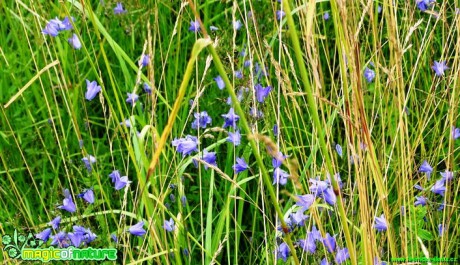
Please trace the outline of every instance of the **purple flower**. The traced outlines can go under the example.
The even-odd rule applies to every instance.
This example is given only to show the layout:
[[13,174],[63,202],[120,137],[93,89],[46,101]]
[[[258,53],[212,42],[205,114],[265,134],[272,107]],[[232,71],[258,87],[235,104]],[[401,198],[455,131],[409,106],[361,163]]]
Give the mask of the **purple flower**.
[[207,125],[212,123],[212,119],[211,119],[206,111],[205,111],[198,113],[198,112],[194,114],[195,119],[192,124],[192,129],[205,128],[207,127]]
[[336,242],[335,237],[333,237],[328,233],[327,233],[325,238],[323,238],[323,243],[325,246],[329,253],[333,253],[336,247]]
[[419,172],[424,173],[426,173],[428,180],[430,179],[430,176],[433,170],[433,169],[427,161],[425,160],[422,164],[419,169]]
[[274,136],[277,137],[279,135],[279,131],[278,124],[274,124],[273,129]]
[[417,0],[416,2],[417,8],[419,8],[420,9],[418,10],[425,11],[431,8],[432,4],[436,1],[434,0]]
[[36,238],[41,240],[45,242],[47,242],[50,236],[51,232],[51,228],[48,228],[39,233],[35,235]]
[[213,31],[217,31],[218,29],[218,28],[214,26],[210,26],[210,30]]
[[325,20],[329,20],[330,17],[329,12],[325,12],[323,16],[324,21]]
[[439,77],[444,75],[444,71],[450,68],[446,66],[446,61],[440,61],[442,62],[434,61],[434,63],[431,68],[435,71],[435,75]]
[[[63,28],[60,29],[63,30],[72,30],[73,28],[72,23],[70,21],[69,17],[66,16],[62,21]],[[74,21],[76,20],[72,17],[71,16],[73,22]]]
[[134,103],[138,101],[139,96],[137,94],[133,93],[127,93],[127,97],[128,96],[126,100],[126,102],[132,105],[134,105]]
[[273,184],[278,184],[285,185],[287,184],[287,180],[290,175],[286,172],[283,170],[279,168],[275,168],[274,171],[273,176],[273,180],[274,178]]
[[375,77],[375,72],[373,70],[366,67],[364,71],[364,76],[368,83],[374,82],[373,81]]
[[329,185],[328,184],[326,181],[323,181],[310,178],[310,186],[309,188],[310,192],[316,196],[318,196],[327,190]]
[[136,224],[132,226],[129,228],[129,232],[133,235],[138,236],[142,236],[147,232],[143,229],[144,223],[145,222],[141,221]]
[[86,201],[91,204],[93,204],[95,200],[94,195],[94,193],[92,189],[86,189],[88,190],[84,190],[83,193],[79,194],[78,197],[82,198]]
[[445,181],[443,179],[439,179],[441,180],[436,181],[434,186],[431,189],[432,192],[439,195],[444,196],[444,193],[446,189],[445,185]]
[[228,132],[227,142],[233,143],[234,146],[238,146],[241,142],[241,135],[238,129],[234,133],[230,132]]
[[446,171],[440,173],[442,177],[442,181],[444,181],[444,183],[449,182],[453,180],[453,172],[446,169]]
[[335,147],[335,149],[338,155],[341,157],[343,156],[343,152],[342,148],[340,144],[336,144]]
[[378,5],[377,10],[378,13],[380,14],[382,11],[382,6],[380,5]]
[[85,167],[86,167],[88,172],[91,173],[92,169],[92,164],[96,163],[96,158],[94,156],[90,155],[87,156],[89,157],[86,157],[82,158],[83,163],[84,161]]
[[216,83],[219,89],[222,90],[225,88],[225,84],[221,76],[219,74],[218,76],[214,78],[214,80]]
[[73,246],[78,248],[81,244],[84,238],[84,234],[79,233],[75,233],[69,232],[67,235],[71,242]]
[[284,242],[280,244],[277,249],[277,254],[278,258],[284,259],[282,260],[285,262],[286,262],[288,257],[289,257],[290,251],[288,245]]
[[90,101],[101,91],[101,87],[98,85],[96,81],[89,82],[91,81],[87,80],[86,79],[87,89],[87,90],[85,94],[85,98],[89,101]]
[[314,254],[316,251],[316,242],[314,237],[309,233],[306,239],[302,239],[298,240],[298,245],[306,252],[308,252]]
[[414,204],[414,206],[419,206],[417,205],[425,206],[427,203],[427,198],[423,196],[416,196],[416,198],[415,196],[416,200]]
[[237,157],[236,160],[236,164],[233,165],[233,168],[236,174],[237,174],[244,171],[248,169],[249,167],[245,161],[244,158],[241,158]]
[[246,69],[247,68],[250,67],[251,63],[251,62],[250,58],[249,60],[246,60],[243,65]]
[[190,24],[189,31],[196,32],[198,32],[200,29],[200,25],[198,21],[199,20],[194,20],[196,21],[191,21]]
[[114,9],[114,14],[117,15],[122,14],[127,12],[123,7],[122,3],[118,2],[115,8]]
[[150,56],[146,54],[144,54],[144,56],[143,54],[139,63],[144,67],[147,67],[150,63]]
[[443,211],[445,206],[445,202],[444,202],[442,203],[441,203],[437,210],[438,211]]
[[422,191],[423,191],[423,187],[419,186],[421,185],[416,184],[415,186],[414,184],[414,188],[419,190]]
[[291,218],[294,224],[296,224],[298,226],[304,226],[305,222],[309,217],[308,215],[304,215],[304,212],[302,210],[298,210],[297,212],[291,215]]
[[116,243],[118,243],[118,239],[115,233],[112,233],[111,235],[111,239]]
[[128,184],[132,182],[128,180],[128,176],[123,176],[123,177],[116,179],[115,185],[115,189],[118,190],[122,189],[123,188]]
[[172,141],[172,145],[176,148],[177,152],[182,153],[183,157],[190,154],[195,151],[198,151],[197,146],[198,148],[198,142],[199,144],[197,137],[196,137],[188,135],[184,138],[176,139]]
[[335,259],[336,263],[341,264],[346,261],[350,257],[349,252],[347,248],[342,248],[344,249],[338,249]]
[[272,164],[274,168],[276,168],[281,167],[281,166],[283,162],[287,157],[285,154],[284,156],[282,152],[278,152],[272,159]]
[[331,205],[335,205],[337,200],[337,198],[332,188],[328,188],[321,194],[319,196],[324,199],[327,203]]
[[[341,180],[340,173],[336,173],[335,175],[334,173],[334,177],[339,186],[340,190],[341,188],[342,190],[343,184]],[[331,178],[329,173],[327,173],[327,179],[324,181],[331,186],[332,186],[331,182]]]
[[143,86],[143,88],[146,93],[151,94],[152,91],[151,88],[148,83],[144,83]]
[[80,50],[82,46],[80,41],[77,35],[74,33],[71,38],[68,39],[69,44],[75,49]]
[[254,107],[250,107],[250,113],[249,111],[250,116],[251,116],[255,119],[263,118],[264,117],[264,113],[261,110]]
[[59,30],[58,25],[54,24],[56,23],[49,22],[42,31],[43,34],[45,35],[49,35],[53,37],[55,37],[59,34]]
[[232,127],[235,129],[236,129],[236,123],[239,119],[240,117],[236,114],[235,113],[233,108],[230,108],[229,112],[226,114],[221,115],[225,120],[223,127],[224,128],[231,126]]
[[444,228],[443,224],[439,224],[438,226],[438,230],[439,236],[442,236],[444,229]]
[[65,248],[69,246],[67,235],[65,231],[61,231],[56,234],[57,235],[51,236],[52,241],[50,244],[51,246],[55,246],[57,245],[61,248]]
[[131,122],[129,118],[124,121],[120,123],[120,125],[124,125],[128,128],[131,128]]
[[118,170],[114,170],[113,172],[109,174],[109,176],[111,179],[112,183],[115,183],[121,176]]
[[166,231],[171,232],[175,230],[175,226],[173,218],[170,218],[169,222],[168,220],[164,220],[164,223],[163,227]]
[[[205,149],[203,152],[202,156],[202,160],[204,160],[207,164],[205,164],[204,163],[204,167],[207,171],[208,167],[207,163],[208,164],[212,165],[217,167],[216,158],[216,153],[214,152],[209,152]],[[198,164],[197,161],[194,159],[193,158],[193,162],[197,168]]]
[[238,70],[234,72],[234,76],[238,79],[242,79],[243,77],[242,71]]
[[254,88],[255,88],[256,97],[258,102],[260,103],[264,102],[265,99],[268,95],[272,88],[270,87],[272,86],[263,87],[262,85],[258,84],[256,84]]
[[57,207],[60,209],[65,210],[71,213],[75,212],[76,210],[76,206],[73,201],[71,196],[64,198],[63,203],[63,205]]
[[240,28],[242,27],[242,24],[240,20],[236,20],[238,21],[233,21],[233,29],[237,31],[241,29]]
[[283,10],[279,10],[277,11],[276,12],[276,16],[278,20],[283,20],[281,19],[285,16],[285,12]]
[[185,195],[183,195],[180,200],[181,200],[182,206],[185,207],[187,202],[187,199]]
[[311,194],[307,194],[305,195],[297,195],[297,198],[296,205],[302,207],[302,211],[305,211],[309,209],[312,204],[313,204],[315,200],[315,196]]
[[61,221],[61,217],[59,216],[57,216],[57,217],[53,219],[53,220],[48,223],[48,224],[52,226],[53,229],[58,229]]
[[453,127],[452,130],[452,136],[453,140],[455,140],[459,138],[460,138],[460,128],[457,128]]
[[386,231],[388,227],[387,222],[383,214],[379,217],[375,217],[375,226],[374,226],[379,232]]
[[323,258],[321,261],[320,265],[330,265],[330,264],[327,260],[327,258]]

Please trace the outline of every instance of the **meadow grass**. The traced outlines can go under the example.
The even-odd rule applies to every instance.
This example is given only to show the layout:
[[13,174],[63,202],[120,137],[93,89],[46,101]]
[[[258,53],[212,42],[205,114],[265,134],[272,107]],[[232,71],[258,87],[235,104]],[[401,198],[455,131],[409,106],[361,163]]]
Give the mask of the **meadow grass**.
[[[59,228],[51,229],[51,236],[44,246],[50,246],[60,230],[68,233],[56,247],[75,245],[70,236],[77,234],[75,226],[82,226],[98,236],[93,241],[86,232],[80,248],[117,248],[117,260],[113,263],[142,264],[396,264],[395,258],[457,258],[460,263],[459,196],[458,166],[460,158],[459,100],[460,17],[457,5],[449,1],[329,1],[323,0],[301,1],[121,1],[125,12],[117,14],[117,1],[45,1],[1,0],[0,5],[0,152],[0,235],[9,235],[14,232],[38,234],[50,227],[49,222],[59,215],[62,219]],[[59,30],[57,37],[42,33],[52,19],[70,17],[72,30]],[[0,258],[6,265],[20,262],[9,254],[4,236]],[[102,89],[93,98],[88,96],[88,81],[95,81]],[[61,209],[64,198],[76,204],[75,213]],[[249,168],[235,172],[237,159],[243,158]],[[135,104],[126,103],[127,93],[135,93],[140,97]],[[73,33],[82,44],[77,49],[68,42]],[[94,192],[94,202],[82,197],[89,188]],[[445,62],[448,68],[440,74],[436,62]],[[195,119],[205,110],[212,121]],[[235,145],[233,136],[238,130],[242,142]],[[116,169],[121,175],[113,182],[109,176]],[[143,53],[150,56],[148,63],[141,64]],[[95,157],[96,163],[82,162],[91,155]],[[150,87],[151,93],[145,92],[144,83]]]

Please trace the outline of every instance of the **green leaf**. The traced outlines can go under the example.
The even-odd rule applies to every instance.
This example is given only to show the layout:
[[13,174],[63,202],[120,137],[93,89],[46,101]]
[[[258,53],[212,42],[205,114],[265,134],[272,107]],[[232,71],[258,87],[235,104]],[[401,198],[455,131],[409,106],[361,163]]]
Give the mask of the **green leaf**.
[[417,230],[417,234],[421,239],[430,241],[434,239],[433,235],[428,231],[424,229],[421,229],[421,228]]

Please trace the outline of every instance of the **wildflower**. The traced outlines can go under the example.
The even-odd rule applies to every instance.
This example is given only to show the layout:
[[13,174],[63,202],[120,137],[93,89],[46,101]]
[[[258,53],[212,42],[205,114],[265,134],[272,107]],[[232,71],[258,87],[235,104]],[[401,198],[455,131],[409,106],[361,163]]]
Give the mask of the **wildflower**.
[[90,101],[101,91],[101,87],[98,85],[96,81],[89,82],[91,81],[87,80],[86,79],[87,89],[87,90],[85,94],[85,98],[89,101]]
[[190,24],[189,31],[196,32],[198,32],[200,29],[200,25],[198,21],[199,20],[194,20],[196,21],[191,21]]
[[427,161],[425,160],[422,164],[419,169],[419,172],[424,173],[426,173],[427,176],[429,181],[430,177],[430,176],[433,170],[433,169]]
[[47,242],[49,238],[51,233],[51,229],[49,228],[46,229],[39,233],[35,235],[36,238],[41,240],[45,242]]
[[115,185],[115,189],[118,190],[122,189],[123,188],[128,184],[132,182],[128,180],[128,176],[123,176],[123,177],[116,179]]
[[241,142],[241,135],[238,129],[234,133],[230,132],[228,132],[228,135],[227,142],[233,143],[234,146],[238,146]]
[[[243,88],[239,89],[236,96],[239,103],[243,99],[244,95],[244,93],[248,91],[250,89],[246,88]],[[229,96],[227,100],[227,104],[230,105],[232,105],[232,100],[230,96]]]
[[131,122],[129,118],[124,121],[120,123],[120,125],[124,125],[128,128],[131,128]]
[[84,238],[84,235],[80,233],[75,233],[69,232],[67,235],[71,242],[73,246],[78,248],[81,244]]
[[375,76],[375,72],[373,70],[366,67],[364,71],[364,76],[368,83],[370,83],[374,80]]
[[333,237],[328,233],[327,233],[325,238],[322,239],[323,243],[328,251],[329,253],[333,253],[336,247],[336,242],[335,237]]
[[[204,160],[207,164],[203,164],[205,165],[204,166],[207,171],[208,167],[207,163],[208,164],[212,165],[217,167],[216,160],[216,153],[214,152],[209,152],[205,149],[203,152],[202,156],[202,160]],[[197,168],[198,164],[197,161],[194,159],[193,158],[193,162]]]
[[114,9],[114,14],[117,15],[122,14],[127,12],[123,7],[122,3],[118,2],[115,8]]
[[[339,187],[341,190],[343,186],[343,182],[341,180],[340,173],[336,173],[335,175],[334,173],[334,177],[339,186]],[[329,173],[327,173],[327,179],[324,181],[331,186],[332,185],[331,182],[331,178]]]
[[57,207],[60,209],[68,211],[68,212],[72,213],[76,211],[76,207],[73,201],[71,196],[64,198],[63,203],[63,205]]
[[460,128],[457,128],[453,127],[452,130],[452,136],[453,140],[455,140],[459,138],[460,138]]
[[85,229],[84,240],[87,243],[89,243],[93,241],[97,238],[97,235],[92,232],[91,231],[89,228],[87,229]]
[[442,181],[444,181],[444,183],[449,182],[452,180],[453,180],[453,172],[451,171],[445,170],[447,171],[443,172],[440,173],[442,177]]
[[439,224],[438,226],[438,230],[439,236],[442,236],[444,229],[444,228],[443,224]]
[[165,220],[164,219],[164,223],[163,227],[166,231],[171,232],[175,230],[175,226],[173,218],[169,218],[171,219],[169,221]]
[[344,249],[338,249],[337,253],[336,254],[335,259],[336,263],[341,264],[347,260],[350,256],[349,252],[347,248],[342,248]]
[[86,201],[91,204],[93,204],[95,200],[94,195],[94,193],[92,189],[86,189],[88,190],[84,190],[83,193],[79,194],[78,197],[82,198]]
[[306,239],[302,239],[298,240],[298,243],[301,248],[305,251],[314,254],[316,251],[316,243],[315,239],[310,235],[312,234],[308,234],[307,238]]
[[233,165],[233,168],[236,174],[237,174],[244,171],[248,169],[249,167],[244,159],[245,158],[241,158],[237,157],[236,160],[236,164]]
[[278,258],[284,259],[282,260],[285,262],[286,262],[288,257],[289,257],[290,251],[288,245],[284,242],[280,244],[277,249],[277,254]]
[[419,190],[422,191],[423,191],[423,187],[419,186],[421,185],[416,184],[415,186],[414,184],[414,188]]
[[118,170],[114,170],[113,172],[109,174],[109,176],[111,179],[112,183],[115,183],[121,176]]
[[59,216],[57,216],[57,217],[53,219],[53,220],[48,223],[48,224],[52,226],[53,229],[58,229],[61,221],[61,217]]
[[221,115],[225,120],[223,127],[224,128],[231,126],[232,127],[235,129],[236,129],[236,123],[239,119],[240,117],[236,114],[235,113],[233,108],[230,108],[229,112],[226,114]]
[[192,124],[192,129],[205,128],[207,127],[207,125],[212,123],[212,119],[211,119],[206,111],[205,111],[198,113],[198,112],[194,114],[195,119]]
[[134,105],[134,103],[138,101],[139,96],[137,94],[133,93],[127,93],[127,97],[128,96],[126,100],[126,102],[132,105]]
[[61,231],[56,234],[57,235],[51,236],[52,241],[50,244],[51,246],[55,246],[57,245],[61,248],[65,248],[69,246],[68,241],[67,235],[65,231]]
[[423,12],[431,8],[431,7],[435,1],[436,0],[417,0],[416,3],[418,9],[419,7],[419,10],[423,11]]
[[216,27],[211,25],[210,28],[211,31],[216,31],[219,29]]
[[435,71],[435,75],[439,77],[444,75],[444,71],[450,68],[446,66],[446,61],[440,61],[442,62],[434,61],[434,63],[431,68]]
[[144,54],[144,56],[143,54],[139,63],[144,67],[147,67],[150,63],[150,56],[146,54]]
[[273,129],[273,133],[275,137],[277,137],[279,133],[279,131],[278,124],[274,124]]
[[80,50],[82,46],[80,41],[77,35],[74,33],[71,38],[68,39],[69,44],[75,49]]
[[246,60],[243,65],[245,68],[246,68],[250,67],[251,63],[251,60]]
[[323,19],[327,21],[328,19],[329,21],[330,16],[329,12],[325,12],[323,16]]
[[313,179],[311,177],[310,182],[310,186],[309,188],[310,192],[317,196],[318,196],[324,192],[328,189],[328,183],[324,181]]
[[143,86],[143,88],[146,93],[151,94],[152,91],[151,88],[148,83],[144,83]]
[[[72,30],[73,28],[72,23],[70,21],[69,17],[66,16],[62,21],[62,28],[61,26],[60,30]],[[75,21],[75,18],[71,17],[72,21]]]
[[234,76],[238,79],[242,79],[243,77],[242,71],[238,70],[234,72]]
[[291,215],[291,218],[294,223],[298,226],[304,226],[305,222],[309,217],[308,215],[304,215],[304,212],[302,210],[298,210],[297,212]]
[[118,239],[115,233],[112,233],[111,235],[111,239],[116,243],[118,243]]
[[258,102],[260,103],[264,102],[265,99],[268,95],[272,88],[270,87],[272,86],[263,87],[259,84],[256,84],[254,88],[255,88],[256,97]]
[[388,227],[387,221],[386,220],[383,214],[379,217],[375,217],[375,226],[374,226],[379,232],[386,231]]
[[177,152],[181,153],[185,158],[185,156],[190,154],[193,152],[198,150],[197,147],[199,142],[198,141],[197,137],[196,137],[188,135],[184,138],[176,139],[172,141],[172,145],[176,148]]
[[434,186],[431,189],[432,192],[439,195],[444,196],[444,193],[446,189],[445,185],[445,181],[442,179],[437,181],[436,181]]
[[282,20],[285,15],[285,12],[283,10],[280,10],[276,11],[276,16],[278,20]]
[[147,232],[143,229],[144,223],[145,222],[141,221],[136,224],[132,226],[129,228],[129,232],[133,235],[138,236],[142,236]]
[[272,159],[272,164],[274,168],[277,168],[281,166],[283,162],[287,157],[285,154],[284,156],[282,152],[278,152]]
[[343,154],[343,152],[342,148],[340,144],[336,144],[335,147],[335,149],[337,153],[341,158]]
[[90,174],[91,170],[92,172],[92,164],[96,163],[96,158],[93,156],[92,155],[88,155],[88,157],[86,157],[82,158],[83,163],[84,161],[85,166]]
[[222,90],[225,88],[225,84],[221,76],[219,74],[218,76],[214,78],[214,80],[216,83],[219,89]]
[[441,203],[437,210],[438,211],[443,211],[445,207],[445,201]]
[[249,112],[250,116],[251,116],[256,119],[262,118],[264,117],[264,113],[259,109],[252,107],[251,107]]
[[279,168],[275,168],[274,171],[273,176],[273,180],[274,178],[273,184],[278,184],[285,185],[287,184],[287,180],[290,175],[286,172],[283,170]]
[[49,35],[53,37],[55,37],[59,34],[58,27],[53,23],[49,22],[42,31],[43,34],[45,35]]
[[175,196],[173,196],[175,195],[171,193],[169,196],[170,199],[173,204],[176,200]]
[[414,204],[414,206],[419,206],[417,205],[425,206],[427,203],[427,198],[423,196],[416,196],[416,200]]
[[323,258],[321,261],[320,265],[330,265],[330,264],[327,260],[327,258]]
[[297,198],[296,205],[302,207],[302,211],[304,211],[308,210],[315,200],[315,196],[311,194],[307,194],[305,195],[297,195]]
[[238,21],[233,21],[233,26],[234,30],[239,31],[242,26],[242,24],[240,20],[236,20]]

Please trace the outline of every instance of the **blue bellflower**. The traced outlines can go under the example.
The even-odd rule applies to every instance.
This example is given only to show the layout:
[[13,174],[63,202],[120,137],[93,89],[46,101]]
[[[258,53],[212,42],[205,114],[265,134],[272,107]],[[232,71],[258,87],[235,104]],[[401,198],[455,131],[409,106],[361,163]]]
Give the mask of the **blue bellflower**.
[[191,21],[190,24],[189,31],[196,32],[198,32],[200,29],[200,25],[198,21],[199,20],[194,20],[196,21]]
[[285,12],[283,10],[280,10],[276,11],[276,16],[278,20],[282,20],[285,15]]
[[327,21],[328,19],[329,21],[330,16],[329,12],[325,12],[323,16],[323,19]]
[[444,196],[444,192],[446,191],[445,183],[446,182],[442,180],[444,179],[439,179],[441,180],[436,181],[434,186],[431,189],[432,192],[439,195]]
[[127,12],[123,7],[122,3],[118,2],[115,8],[114,9],[114,14],[117,15],[123,14]]
[[51,232],[51,228],[48,228],[39,233],[35,235],[36,238],[41,240],[45,242],[47,242],[50,236]]
[[90,101],[101,91],[101,87],[98,85],[96,81],[89,82],[91,81],[87,80],[86,79],[87,89],[87,90],[85,94],[85,98],[89,101]]
[[86,189],[88,190],[84,190],[80,195],[79,193],[78,197],[82,198],[86,201],[91,204],[93,204],[95,200],[94,193],[92,189]]
[[281,166],[283,162],[283,161],[288,157],[281,152],[278,152],[272,159],[272,166],[275,168],[281,167]]
[[342,148],[340,144],[336,144],[335,147],[335,149],[338,155],[341,157],[343,156],[343,152]]
[[316,241],[314,237],[309,233],[308,232],[307,238],[298,240],[298,244],[305,252],[313,254],[316,252]]
[[283,242],[283,243],[280,244],[277,249],[277,254],[278,258],[284,259],[282,260],[285,262],[286,262],[288,257],[289,257],[290,252],[289,248],[287,244]]
[[145,54],[143,55],[142,56],[140,62],[140,63],[143,67],[147,67],[150,63],[150,56],[146,54]]
[[453,172],[446,169],[445,172],[442,172],[440,173],[442,177],[442,181],[447,182],[449,182],[453,180]]
[[72,198],[73,197],[68,196],[70,197],[64,198],[63,203],[64,204],[57,207],[60,209],[65,210],[71,213],[75,212],[76,210],[76,206],[73,201]]
[[115,184],[114,186],[116,190],[119,190],[124,188],[127,184],[131,183],[131,181],[129,181],[128,176],[123,176],[123,177],[116,179]]
[[430,180],[430,176],[433,170],[433,169],[427,161],[425,160],[422,164],[419,169],[419,172],[424,173],[426,173],[428,180]]
[[335,260],[337,264],[341,264],[346,261],[346,260],[350,258],[349,252],[347,248],[342,248],[344,249],[338,249],[337,253],[336,254]]
[[52,226],[53,229],[57,230],[59,227],[61,221],[61,217],[59,216],[57,216],[57,217],[53,219],[53,220],[48,223],[48,224]]
[[439,77],[444,75],[444,71],[450,68],[446,66],[446,61],[442,61],[438,62],[439,61],[434,61],[434,62],[431,68],[435,71],[435,75]]
[[219,74],[218,76],[214,78],[214,80],[216,83],[219,89],[222,90],[225,88],[225,84],[221,76]]
[[194,114],[195,119],[192,124],[192,129],[205,128],[207,127],[207,125],[212,123],[212,119],[211,118],[206,111],[203,111],[199,113],[198,112]]
[[433,4],[434,2],[435,4],[435,0],[417,0],[416,3],[418,9],[424,12],[425,11],[431,8]]
[[86,166],[88,172],[91,173],[92,169],[92,166],[95,162],[96,164],[96,158],[94,156],[90,155],[87,156],[89,157],[86,157],[82,158],[82,160],[85,165],[85,168]]
[[374,227],[380,232],[385,231],[387,230],[388,226],[387,222],[383,214],[379,217],[375,217],[375,223]]
[[287,184],[287,180],[290,175],[286,172],[283,170],[279,168],[275,168],[273,174],[273,184],[278,184],[285,185]]
[[235,113],[233,108],[230,108],[229,112],[226,114],[221,115],[224,119],[225,121],[223,127],[224,128],[231,126],[232,127],[235,129],[236,129],[236,123],[239,119],[240,117],[236,114]]
[[[216,160],[217,160],[215,152],[209,152],[205,149],[203,152],[202,156],[202,160],[206,162],[207,164],[204,164],[204,167],[207,171],[208,167],[208,164],[211,165],[218,167],[217,166]],[[198,167],[198,162],[194,159],[193,158],[193,162],[196,167]]]
[[315,200],[315,196],[311,194],[307,194],[305,195],[298,195],[296,196],[298,200],[296,201],[296,205],[302,207],[302,211],[305,211],[309,209],[312,204],[313,204]]
[[129,232],[133,235],[138,236],[143,236],[146,232],[147,231],[143,229],[144,223],[145,222],[141,221],[136,224],[132,226],[129,228]]
[[151,94],[152,91],[151,88],[148,83],[144,83],[143,86],[143,88],[146,93]]
[[427,198],[423,196],[416,196],[416,198],[415,196],[416,200],[414,204],[414,206],[419,206],[417,205],[425,206],[427,203]]
[[254,88],[255,88],[256,97],[258,102],[261,103],[265,101],[265,99],[268,95],[272,88],[271,86],[263,87],[262,85],[258,84],[256,84]]
[[172,145],[176,148],[177,152],[181,153],[184,157],[190,154],[195,151],[198,151],[197,146],[198,148],[198,142],[199,144],[197,137],[188,135],[185,138],[175,139],[172,141]]
[[169,222],[168,220],[164,220],[164,223],[163,227],[166,231],[171,232],[175,230],[175,226],[173,218],[170,218]]
[[452,139],[455,140],[459,138],[460,138],[460,128],[457,128],[453,127],[452,130]]
[[238,129],[234,132],[228,132],[227,142],[233,143],[234,146],[238,146],[241,142],[241,135]]
[[134,105],[136,101],[137,103],[139,96],[137,94],[133,93],[127,93],[127,97],[126,102],[131,105]]
[[241,21],[239,20],[235,21],[233,21],[233,29],[237,31],[241,29],[242,25]]
[[82,46],[80,41],[77,35],[75,34],[73,34],[71,38],[68,39],[69,44],[75,49],[80,50]]
[[364,71],[364,76],[368,83],[374,82],[373,81],[375,77],[375,72],[373,70],[366,67]]
[[246,170],[250,168],[249,167],[244,159],[245,158],[241,158],[237,157],[236,160],[236,164],[233,165],[233,168],[236,174],[237,174]]
[[327,233],[325,238],[323,238],[323,243],[329,253],[333,253],[335,250],[336,246],[336,242],[335,237],[333,237],[328,233]]
[[304,212],[300,209],[295,213],[291,215],[291,218],[293,223],[298,226],[303,226],[305,225],[305,221],[309,218],[309,216],[304,214]]

